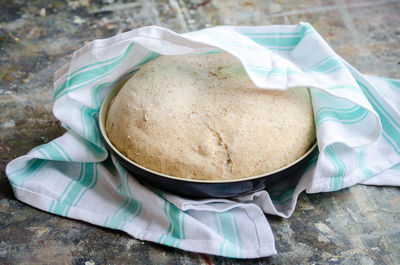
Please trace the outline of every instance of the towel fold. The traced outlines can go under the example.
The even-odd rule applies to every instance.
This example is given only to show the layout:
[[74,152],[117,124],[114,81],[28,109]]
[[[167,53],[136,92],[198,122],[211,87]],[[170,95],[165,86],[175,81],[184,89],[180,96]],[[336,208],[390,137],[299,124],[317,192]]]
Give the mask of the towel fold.
[[[7,165],[6,172],[17,199],[48,212],[127,232],[135,238],[154,242],[186,250],[238,258],[254,258],[276,254],[273,235],[265,214],[272,214],[287,218],[294,211],[298,195],[305,190],[310,193],[336,191],[359,183],[374,185],[400,185],[400,81],[363,75],[336,54],[309,23],[301,23],[297,25],[248,27],[221,26],[183,34],[177,34],[161,27],[153,26],[136,29],[108,39],[93,41],[74,53],[71,62],[55,73],[53,113],[68,131],[62,136],[48,143],[32,149],[28,154],[15,159]],[[138,70],[140,66],[160,55],[197,54],[207,54],[222,51],[230,53],[240,60],[251,80],[259,87],[265,89],[285,89],[298,86],[308,86],[312,96],[319,152],[311,161],[305,173],[295,182],[283,185],[278,183],[261,191],[235,198],[194,200],[170,194],[158,189],[142,185],[110,155],[101,139],[98,124],[98,112],[104,98],[118,82]]]

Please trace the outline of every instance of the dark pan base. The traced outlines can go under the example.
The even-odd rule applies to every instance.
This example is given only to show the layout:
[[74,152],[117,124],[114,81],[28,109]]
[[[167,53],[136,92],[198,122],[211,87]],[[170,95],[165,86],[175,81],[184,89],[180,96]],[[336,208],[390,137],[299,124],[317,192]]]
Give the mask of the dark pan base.
[[203,183],[180,180],[164,177],[145,170],[130,163],[123,158],[108,145],[109,149],[122,165],[140,181],[144,183],[175,194],[187,197],[198,198],[227,198],[246,194],[265,189],[269,186],[279,183],[279,185],[287,186],[285,182],[289,185],[292,183],[297,183],[299,179],[304,172],[312,158],[319,150],[316,148],[302,160],[295,164],[281,171],[271,174],[252,179],[243,180],[221,183]]
[[318,151],[316,142],[305,155],[286,167],[268,174],[253,177],[245,179],[219,182],[195,181],[180,179],[168,176],[152,171],[135,164],[118,151],[112,144],[108,138],[105,129],[106,117],[108,110],[110,104],[128,78],[128,77],[115,86],[105,99],[100,110],[99,123],[101,134],[108,148],[123,166],[141,182],[166,191],[187,197],[198,198],[227,198],[246,194],[265,189],[273,188],[282,190],[289,187],[293,188],[298,182],[308,165],[310,160],[316,155]]

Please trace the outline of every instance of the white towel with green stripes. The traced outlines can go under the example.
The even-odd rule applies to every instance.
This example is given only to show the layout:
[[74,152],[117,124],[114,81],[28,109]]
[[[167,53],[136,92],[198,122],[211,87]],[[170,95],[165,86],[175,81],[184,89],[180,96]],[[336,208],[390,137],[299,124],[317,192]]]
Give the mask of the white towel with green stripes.
[[[361,74],[333,51],[309,23],[301,23],[297,25],[248,27],[222,26],[184,34],[177,34],[169,30],[155,26],[141,28],[106,39],[93,41],[74,53],[71,62],[55,73],[53,113],[68,131],[62,136],[46,144],[36,147],[26,155],[15,159],[7,165],[6,172],[17,199],[45,211],[70,218],[78,219],[101,226],[122,230],[136,238],[187,250],[237,258],[253,258],[276,254],[273,235],[265,214],[289,217],[294,210],[299,193],[305,190],[310,193],[334,191],[360,183],[379,185],[400,185],[400,81],[367,76]],[[253,194],[231,199],[190,200],[142,185],[109,154],[101,139],[97,122],[99,109],[103,99],[114,85],[160,54],[166,55],[189,54],[205,54],[226,51],[239,58],[252,81],[259,87],[265,89],[285,89],[298,86],[310,86],[313,103],[318,139],[319,153],[311,161],[307,171],[294,182],[284,186],[275,185]]]

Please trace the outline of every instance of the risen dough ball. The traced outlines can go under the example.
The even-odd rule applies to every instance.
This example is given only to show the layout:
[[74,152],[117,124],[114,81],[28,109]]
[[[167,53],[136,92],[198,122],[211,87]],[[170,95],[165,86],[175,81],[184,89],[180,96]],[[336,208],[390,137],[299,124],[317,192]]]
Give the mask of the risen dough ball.
[[161,56],[145,65],[127,81],[110,106],[106,122],[106,131],[109,138],[116,148],[133,161],[152,170],[181,178],[213,180],[236,179],[267,173],[291,163],[303,155],[315,141],[315,130],[312,106],[308,89],[303,87],[282,91],[259,89],[251,82],[239,61],[234,57],[225,53],[208,55]]

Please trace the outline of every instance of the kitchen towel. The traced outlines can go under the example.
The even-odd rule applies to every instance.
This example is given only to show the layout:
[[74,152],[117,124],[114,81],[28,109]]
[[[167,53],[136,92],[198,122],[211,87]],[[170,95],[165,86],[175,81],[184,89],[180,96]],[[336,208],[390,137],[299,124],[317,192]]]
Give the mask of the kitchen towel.
[[[334,191],[360,183],[378,185],[400,185],[400,82],[396,80],[367,76],[360,73],[332,50],[314,28],[308,22],[295,25],[280,25],[249,27],[221,26],[183,34],[178,34],[164,28],[153,26],[136,29],[108,39],[92,41],[74,53],[70,63],[55,73],[53,113],[67,130],[64,135],[48,143],[32,149],[28,154],[15,159],[6,166],[6,173],[17,199],[48,212],[110,228],[124,231],[136,238],[187,250],[237,258],[254,258],[276,254],[273,235],[265,214],[289,217],[294,210],[298,195],[305,190],[310,193]],[[297,182],[280,188],[279,184],[251,194],[229,199],[212,199],[194,200],[170,194],[158,189],[142,185],[113,158],[106,149],[99,132],[98,121],[98,112],[104,97],[119,81],[134,73],[144,64],[160,55],[197,54],[210,54],[224,51],[230,53],[240,60],[251,80],[261,89],[285,89],[298,86],[310,87],[316,125],[319,152],[311,161],[305,173],[297,178]]]

